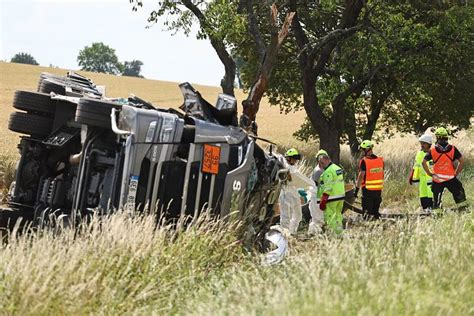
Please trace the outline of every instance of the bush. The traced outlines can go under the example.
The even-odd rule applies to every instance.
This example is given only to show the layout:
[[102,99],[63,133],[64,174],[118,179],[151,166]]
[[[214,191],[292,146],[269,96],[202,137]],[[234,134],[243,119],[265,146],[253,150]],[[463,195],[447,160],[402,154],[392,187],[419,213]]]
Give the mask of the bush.
[[34,65],[39,65],[39,64],[31,54],[21,52],[14,55],[10,62],[15,63],[27,64]]

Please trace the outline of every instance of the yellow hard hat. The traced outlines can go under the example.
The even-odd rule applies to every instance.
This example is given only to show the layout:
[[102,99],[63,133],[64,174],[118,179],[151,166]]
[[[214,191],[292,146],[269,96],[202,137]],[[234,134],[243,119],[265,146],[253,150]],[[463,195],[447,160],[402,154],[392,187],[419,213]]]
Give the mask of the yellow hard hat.
[[317,153],[316,155],[316,159],[319,159],[320,156],[327,156],[329,157],[328,153],[324,149],[320,149]]
[[448,132],[444,127],[440,127],[435,130],[435,136],[438,137],[448,137]]
[[360,144],[360,148],[363,149],[368,149],[373,148],[374,145],[372,141],[370,140],[365,140]]
[[286,151],[285,156],[286,157],[293,157],[299,159],[300,155],[298,151],[294,148],[290,148],[290,149]]

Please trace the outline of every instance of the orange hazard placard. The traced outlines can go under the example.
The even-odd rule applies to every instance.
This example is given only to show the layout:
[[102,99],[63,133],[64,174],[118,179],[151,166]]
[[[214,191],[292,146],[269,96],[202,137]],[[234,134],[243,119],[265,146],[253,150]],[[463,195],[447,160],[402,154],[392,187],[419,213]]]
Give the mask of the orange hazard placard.
[[219,170],[220,155],[221,147],[205,144],[203,148],[202,170],[203,174],[204,173],[218,174]]

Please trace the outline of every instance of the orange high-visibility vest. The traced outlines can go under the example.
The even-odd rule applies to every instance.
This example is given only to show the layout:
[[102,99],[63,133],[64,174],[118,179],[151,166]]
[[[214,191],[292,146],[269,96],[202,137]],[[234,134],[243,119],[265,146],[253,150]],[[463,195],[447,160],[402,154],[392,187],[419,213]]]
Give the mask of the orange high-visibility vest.
[[434,166],[433,167],[433,181],[439,183],[447,181],[455,177],[455,170],[453,162],[454,160],[455,147],[451,145],[451,151],[439,153],[435,148],[431,148],[431,155],[433,159]]
[[372,159],[365,157],[361,159],[360,166],[364,160],[366,167],[365,179],[362,182],[362,187],[364,187],[368,190],[375,191],[379,191],[383,189],[384,177],[384,165],[383,158],[379,157]]

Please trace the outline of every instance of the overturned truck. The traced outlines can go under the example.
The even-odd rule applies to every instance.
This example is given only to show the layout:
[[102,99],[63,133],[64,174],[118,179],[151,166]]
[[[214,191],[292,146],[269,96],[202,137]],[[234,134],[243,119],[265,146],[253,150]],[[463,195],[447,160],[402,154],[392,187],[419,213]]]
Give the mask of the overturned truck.
[[126,99],[108,99],[91,80],[74,73],[61,77],[43,73],[40,78],[37,92],[16,91],[13,104],[16,111],[10,117],[9,130],[22,134],[19,145],[20,157],[15,178],[8,193],[8,206],[0,209],[0,227],[11,230],[19,218],[36,226],[49,220],[60,218],[72,224],[76,218],[96,213],[108,213],[120,209],[148,211],[167,222],[174,222],[183,217],[193,218],[206,209],[224,218],[231,209],[242,210],[250,221],[253,230],[258,234],[270,226],[281,183],[287,172],[272,151],[267,152],[256,144],[256,139],[237,126],[237,102],[232,96],[220,94],[215,107],[211,105],[188,83],[179,85],[185,100],[180,110],[157,108],[152,104],[133,95]]

